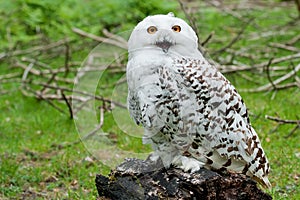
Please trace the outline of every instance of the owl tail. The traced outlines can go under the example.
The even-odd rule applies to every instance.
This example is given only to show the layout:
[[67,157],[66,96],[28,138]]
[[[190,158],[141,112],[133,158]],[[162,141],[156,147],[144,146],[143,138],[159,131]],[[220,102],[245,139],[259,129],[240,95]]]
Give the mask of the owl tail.
[[253,176],[253,179],[263,186],[265,189],[271,189],[272,187],[272,186],[267,177],[261,177],[259,178],[255,176]]

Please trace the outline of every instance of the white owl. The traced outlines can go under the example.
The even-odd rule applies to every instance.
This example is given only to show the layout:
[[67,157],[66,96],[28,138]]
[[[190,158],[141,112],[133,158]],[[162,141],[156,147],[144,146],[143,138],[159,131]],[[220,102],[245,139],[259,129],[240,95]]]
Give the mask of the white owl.
[[267,176],[270,170],[269,164],[257,134],[250,124],[247,109],[241,97],[227,79],[213,66],[206,60],[198,50],[197,36],[191,27],[183,20],[170,14],[166,15],[156,15],[147,17],[135,27],[128,42],[129,59],[127,66],[128,98],[128,105],[131,116],[137,124],[141,124],[145,131],[143,138],[144,144],[151,144],[154,150],[151,159],[155,160],[161,158],[166,168],[172,164],[181,168],[186,171],[194,172],[203,167],[217,169],[225,169],[246,174],[259,182],[264,186],[270,188],[271,186]]

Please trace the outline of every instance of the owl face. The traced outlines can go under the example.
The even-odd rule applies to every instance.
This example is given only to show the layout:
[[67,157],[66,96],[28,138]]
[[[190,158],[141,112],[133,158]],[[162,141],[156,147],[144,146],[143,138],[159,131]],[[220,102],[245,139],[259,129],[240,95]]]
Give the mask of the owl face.
[[149,50],[162,52],[164,54],[168,55],[173,54],[190,57],[196,57],[199,53],[198,49],[197,36],[193,30],[186,22],[169,14],[167,15],[156,15],[147,17],[136,26],[133,31],[128,42],[128,49],[129,53],[132,53],[140,51],[145,51]]

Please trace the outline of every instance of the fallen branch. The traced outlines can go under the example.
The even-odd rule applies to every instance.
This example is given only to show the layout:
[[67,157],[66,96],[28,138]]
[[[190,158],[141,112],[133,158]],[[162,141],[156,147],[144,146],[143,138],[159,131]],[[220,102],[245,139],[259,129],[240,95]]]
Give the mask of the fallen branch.
[[267,76],[268,80],[272,86],[274,90],[278,89],[276,88],[276,84],[274,84],[271,78],[270,74],[270,70],[269,70],[272,63],[273,58],[271,58],[265,68],[266,68]]
[[54,108],[60,112],[64,114],[66,114],[66,112],[62,109],[56,105],[48,99],[44,98],[43,95],[42,95],[37,91],[36,91],[25,85],[21,91],[23,95],[28,96],[33,96],[29,94],[28,91],[32,93],[34,97],[38,97],[36,98],[43,100],[53,107]]
[[65,77],[67,76],[70,70],[69,67],[70,67],[69,63],[71,55],[70,56],[71,52],[70,47],[68,43],[66,43],[65,46],[66,47],[65,50],[65,58],[64,67],[66,70],[64,76]]
[[29,74],[32,74],[36,76],[37,77],[44,76],[42,77],[47,77],[51,79],[53,79],[52,78],[56,81],[63,82],[67,83],[72,84],[74,83],[73,79],[61,78],[56,76],[53,78],[53,74],[56,74],[61,72],[65,72],[66,69],[60,70],[39,70],[32,68],[34,67],[34,63],[30,63],[29,65],[25,65],[25,64],[20,62],[16,62],[14,65],[14,67],[18,67],[24,69],[23,75],[22,76],[22,80],[25,80]]
[[276,117],[266,115],[265,118],[276,122],[280,124],[280,125],[285,124],[296,124],[296,125],[290,132],[290,133],[283,137],[288,138],[293,135],[294,132],[296,132],[296,130],[300,129],[300,120],[289,120],[283,119]]
[[88,92],[76,90],[64,87],[55,86],[51,85],[48,85],[44,83],[36,83],[34,84],[39,85],[49,88],[62,91],[66,91],[83,95],[88,97],[92,97],[96,99],[97,100],[103,101],[104,102],[111,103],[122,108],[126,109],[128,108],[124,105],[118,102],[116,102],[112,100],[105,98],[101,96],[99,96],[92,94],[88,93]]
[[203,47],[207,44],[209,44],[207,43],[211,40],[215,33],[213,30],[202,43],[201,41],[201,46],[203,46]]
[[265,118],[270,120],[275,121],[282,124],[299,124],[300,126],[300,120],[289,120],[283,119],[276,117],[266,115]]
[[300,35],[297,35],[291,39],[287,42],[286,41],[286,45],[293,45],[300,40]]
[[103,33],[106,37],[111,38],[115,40],[121,42],[119,43],[123,43],[124,47],[128,47],[128,43],[127,40],[124,39],[124,38],[117,35],[113,34],[107,30],[105,29],[104,28]]
[[293,135],[296,131],[296,130],[300,129],[300,124],[298,124],[290,131],[291,132],[287,135],[283,137],[288,138]]
[[89,133],[82,137],[80,141],[79,142],[86,140],[90,138],[98,132],[102,127],[104,123],[104,110],[105,110],[101,105],[100,110],[100,121],[96,128]]
[[288,45],[284,44],[276,43],[270,43],[269,46],[278,48],[294,52],[300,52],[300,49],[293,46]]
[[82,36],[87,37],[99,42],[103,42],[104,43],[113,45],[127,50],[128,47],[126,43],[126,46],[124,43],[117,40],[116,40],[109,38],[108,38],[97,36],[91,33],[86,32],[78,28],[72,28],[73,32],[74,32]]
[[1,90],[3,91],[0,91],[0,95],[4,95],[9,93],[9,92],[5,90]]
[[0,53],[0,60],[7,57],[17,56],[21,55],[28,54],[32,53],[36,51],[46,51],[53,48],[63,45],[67,43],[71,42],[71,40],[67,38],[66,38],[50,44],[46,45],[36,46],[28,49],[22,50],[18,50],[7,53]]
[[[255,89],[247,89],[242,91],[249,92],[255,92],[270,91],[268,90],[272,89],[273,85],[275,85],[277,89],[280,87],[277,87],[278,84],[292,77],[293,76],[295,76],[300,69],[300,64],[298,64],[293,70],[283,76],[279,78],[274,81],[271,82],[273,83],[269,83],[265,85]],[[297,83],[293,83],[292,85],[297,86]]]
[[0,75],[0,83],[2,80],[16,78],[22,76],[22,73],[16,72],[17,73],[13,73]]
[[[295,54],[291,55],[290,55],[277,58],[275,58],[272,60],[272,64],[277,64],[281,62],[288,61],[289,61],[300,58],[300,53]],[[263,62],[255,65],[251,68],[261,68],[267,65],[269,61],[265,61],[267,62]]]
[[[232,65],[224,65],[218,66],[221,68],[219,68],[221,72],[226,73],[240,71],[247,71],[257,69],[263,69],[264,67],[268,65],[269,61],[265,61],[258,64],[256,64],[252,66],[245,65],[245,64],[240,66]],[[279,58],[275,58],[272,60],[272,64],[277,64],[283,62],[295,60],[300,58],[300,53],[299,53],[291,55],[280,57]],[[280,70],[285,68],[279,67],[275,70],[281,69]]]
[[68,107],[70,115],[70,119],[73,119],[73,115],[74,117],[72,107],[70,102],[66,97],[63,91],[62,90],[61,94],[63,98],[66,103],[67,107]]

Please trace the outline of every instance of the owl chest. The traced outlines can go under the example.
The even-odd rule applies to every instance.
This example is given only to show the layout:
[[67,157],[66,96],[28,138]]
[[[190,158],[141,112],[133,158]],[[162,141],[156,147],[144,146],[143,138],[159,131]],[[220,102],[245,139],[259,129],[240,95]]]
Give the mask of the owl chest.
[[150,94],[160,92],[159,85],[161,85],[161,80],[160,82],[162,74],[161,73],[162,69],[171,64],[171,61],[168,59],[159,58],[155,57],[143,57],[143,59],[141,58],[137,59],[137,58],[130,60],[127,65],[127,78],[128,86],[130,91],[134,91],[149,90],[144,92],[146,92]]

